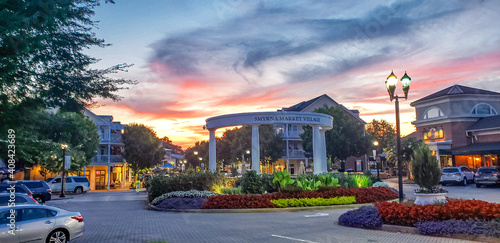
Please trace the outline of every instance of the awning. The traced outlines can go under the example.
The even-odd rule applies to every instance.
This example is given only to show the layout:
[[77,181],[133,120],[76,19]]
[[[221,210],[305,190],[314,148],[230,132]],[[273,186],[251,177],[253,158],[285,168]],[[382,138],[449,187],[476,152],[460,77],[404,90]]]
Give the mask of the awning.
[[166,163],[166,164],[160,167],[161,168],[174,168],[174,165],[170,164],[171,163]]
[[461,155],[482,154],[500,154],[500,142],[497,142],[493,143],[478,143],[454,149],[452,149],[452,154],[455,155]]

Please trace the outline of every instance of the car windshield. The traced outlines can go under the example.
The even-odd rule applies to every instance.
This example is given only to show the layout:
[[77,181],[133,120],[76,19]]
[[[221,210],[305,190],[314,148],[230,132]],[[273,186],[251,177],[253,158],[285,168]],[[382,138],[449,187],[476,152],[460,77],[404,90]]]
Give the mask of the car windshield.
[[44,181],[48,182],[54,178],[52,177],[47,179]]
[[456,173],[460,171],[456,168],[444,168],[443,171],[443,173]]
[[497,169],[493,168],[480,168],[478,172],[483,173],[493,173],[497,172]]

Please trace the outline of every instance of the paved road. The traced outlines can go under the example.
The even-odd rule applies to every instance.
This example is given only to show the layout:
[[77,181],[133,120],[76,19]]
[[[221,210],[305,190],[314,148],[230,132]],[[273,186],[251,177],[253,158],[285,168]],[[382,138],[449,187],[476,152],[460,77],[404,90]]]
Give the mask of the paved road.
[[[482,200],[490,202],[500,203],[500,187],[485,187],[477,188],[474,184],[470,184],[466,186],[455,185],[451,185],[443,186],[448,192],[447,197],[456,198],[473,199]],[[414,190],[419,188],[419,186],[415,184],[403,184],[403,190],[406,198],[415,198]],[[392,187],[398,189],[398,183],[397,178],[392,178],[388,180],[383,180],[386,182]]]
[[84,195],[71,195],[67,199],[50,201],[46,204],[72,211],[78,211],[82,213],[85,224],[85,235],[81,238],[71,242],[148,242],[152,241],[187,242],[340,242],[467,242],[444,238],[352,228],[340,226],[335,224],[339,216],[348,210],[338,210],[299,212],[262,213],[235,213],[229,214],[197,213],[174,213],[155,211],[146,209],[146,195],[144,191],[137,195],[132,191],[119,191],[115,192],[91,192]]

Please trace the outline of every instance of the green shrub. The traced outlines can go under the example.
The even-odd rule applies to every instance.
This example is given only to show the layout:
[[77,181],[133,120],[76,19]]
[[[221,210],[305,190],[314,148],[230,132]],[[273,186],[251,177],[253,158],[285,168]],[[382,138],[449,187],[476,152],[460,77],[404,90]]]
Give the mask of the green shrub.
[[280,171],[282,172],[277,172],[273,173],[274,179],[273,177],[273,182],[280,192],[283,188],[284,188],[295,183],[296,182],[292,179],[291,178],[290,173],[289,173],[285,171]]
[[242,192],[246,194],[260,194],[263,192],[262,183],[260,179],[259,175],[257,175],[256,171],[252,170],[249,170],[243,175],[242,180],[241,186],[242,188]]
[[356,202],[355,196],[350,196],[348,197],[323,198],[296,198],[286,199],[270,200],[276,207],[284,208],[282,207],[299,207],[318,206],[339,205],[352,204]]
[[231,167],[231,176],[233,177],[237,177],[239,175],[239,171],[238,173],[236,166],[232,166],[234,167]]
[[370,187],[372,184],[372,182],[370,178],[364,175],[360,175],[356,174],[357,175],[350,175],[349,178],[349,187],[352,188]]
[[338,179],[338,183],[341,187],[345,188],[349,188],[349,182],[350,178],[349,175],[343,173],[335,172],[336,173],[332,173],[332,176]]
[[339,186],[339,180],[337,178],[331,177],[333,176],[329,173],[327,173],[319,176],[319,178],[318,178],[321,183],[321,186],[331,187],[335,186]]
[[278,191],[277,188],[273,182],[273,178],[274,178],[273,174],[261,174],[261,180],[263,188],[263,191],[270,193],[276,192]]
[[221,190],[221,194],[227,195],[230,194],[241,195],[242,193],[242,188],[240,187],[236,187],[232,188],[222,188]]
[[320,185],[321,187],[321,181],[316,181],[313,179],[306,179],[302,178],[298,180],[297,181],[297,186],[302,188],[302,189],[306,191],[309,190],[317,190]]
[[430,191],[439,184],[441,175],[442,174],[435,156],[432,156],[431,152],[427,145],[423,144],[414,149],[414,155],[412,161],[412,171],[414,178],[415,183],[419,185],[421,189],[422,187]]
[[214,185],[224,185],[228,179],[224,175],[217,172],[213,172],[207,171],[208,172],[185,173],[175,174],[168,177],[160,175],[158,176],[154,176],[150,179],[148,183],[149,185],[147,190],[148,194],[148,200],[151,201],[157,197],[169,192],[178,191],[191,191],[189,190],[207,191],[214,190]]

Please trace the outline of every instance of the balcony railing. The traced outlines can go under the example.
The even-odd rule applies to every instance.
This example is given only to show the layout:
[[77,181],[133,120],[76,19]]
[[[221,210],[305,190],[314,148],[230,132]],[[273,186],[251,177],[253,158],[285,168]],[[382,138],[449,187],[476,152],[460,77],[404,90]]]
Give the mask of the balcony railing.
[[110,138],[108,134],[99,134],[101,142],[103,142],[108,143],[106,142],[115,143],[122,143],[122,134],[118,133],[111,133],[111,137]]
[[[305,158],[304,151],[302,150],[293,150],[288,152],[289,158]],[[287,155],[287,151],[285,149],[282,154],[284,158],[285,156],[285,159]]]
[[114,162],[124,162],[124,159],[122,155],[109,155],[111,156],[103,155],[98,155],[93,158],[91,163],[100,163],[100,164],[104,163],[108,163],[108,156],[109,158],[109,162],[113,163]]

